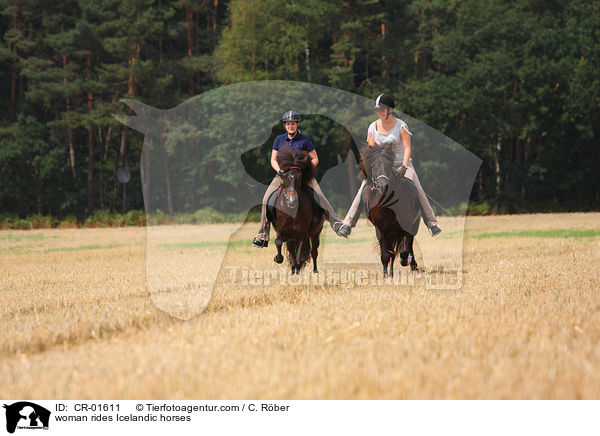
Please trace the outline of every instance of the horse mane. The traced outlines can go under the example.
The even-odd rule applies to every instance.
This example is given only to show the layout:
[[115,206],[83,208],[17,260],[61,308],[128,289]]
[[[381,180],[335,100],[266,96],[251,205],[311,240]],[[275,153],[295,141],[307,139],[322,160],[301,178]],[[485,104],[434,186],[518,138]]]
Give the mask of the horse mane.
[[361,150],[361,159],[363,163],[363,171],[365,174],[370,171],[370,169],[375,161],[381,158],[393,163],[394,157],[394,153],[391,147],[382,146],[379,145],[367,146]]
[[289,146],[285,145],[278,150],[277,159],[280,167],[284,172],[289,170],[293,166],[299,166],[302,172],[302,182],[305,186],[309,184],[311,180],[315,178],[317,174],[317,171],[310,158],[309,152],[301,150],[302,151],[293,151]]

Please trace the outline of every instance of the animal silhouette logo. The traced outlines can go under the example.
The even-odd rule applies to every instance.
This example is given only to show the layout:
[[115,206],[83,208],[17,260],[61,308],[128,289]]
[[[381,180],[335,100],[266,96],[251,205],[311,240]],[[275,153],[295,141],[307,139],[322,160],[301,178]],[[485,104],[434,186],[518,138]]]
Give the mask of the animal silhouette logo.
[[6,428],[9,433],[14,433],[16,429],[48,429],[51,412],[43,407],[31,402],[22,401],[7,405],[2,405],[6,410]]
[[[253,178],[246,172],[241,155],[265,143],[282,113],[292,108],[302,114],[323,116],[344,127],[356,145],[365,143],[367,126],[373,121],[372,100],[346,91],[310,83],[287,81],[258,81],[234,84],[207,91],[171,109],[161,110],[133,100],[122,100],[135,112],[135,116],[114,116],[123,124],[144,134],[140,166],[145,212],[149,215],[193,213],[200,209],[216,210],[220,213],[240,217],[236,225],[229,226],[230,232],[224,236],[207,227],[188,228],[188,234],[175,238],[161,226],[147,226],[146,275],[148,291],[155,305],[175,317],[188,319],[202,312],[211,300],[218,277],[222,274],[230,239],[242,225],[250,208],[260,204],[266,186]],[[405,114],[401,114],[413,133],[414,151],[436,173],[420,172],[421,181],[431,195],[446,207],[452,207],[457,217],[452,232],[457,236],[455,241],[445,243],[444,253],[423,250],[423,266],[451,265],[462,274],[462,236],[466,207],[481,160],[461,146],[434,129]],[[323,173],[321,188],[326,197],[345,190],[351,196],[349,179],[356,176],[358,170],[354,165],[354,175],[345,162],[355,162],[360,158],[349,153],[338,160],[338,165]],[[211,253],[201,259],[186,255],[184,247],[210,247]],[[350,204],[336,204],[332,201],[334,209],[347,210]]]

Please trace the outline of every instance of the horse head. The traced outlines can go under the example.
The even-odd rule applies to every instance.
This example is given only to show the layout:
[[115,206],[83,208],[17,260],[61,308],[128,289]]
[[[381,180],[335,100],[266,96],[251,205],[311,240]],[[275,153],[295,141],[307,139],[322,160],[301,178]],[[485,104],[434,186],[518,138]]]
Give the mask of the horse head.
[[284,171],[283,182],[286,204],[291,209],[296,209],[298,206],[298,195],[303,185],[307,186],[311,179],[315,177],[316,170],[313,166],[308,152],[304,151],[298,151],[294,152],[290,147],[286,146],[280,149],[277,156],[280,168]]
[[387,192],[390,184],[390,178],[392,173],[394,154],[390,147],[383,147],[375,145],[376,146],[368,146],[363,152],[362,158],[365,166],[366,175],[372,190],[376,190],[381,195]]
[[298,193],[301,188],[301,182],[302,176],[300,167],[294,166],[284,172],[283,180],[284,182],[284,193],[287,206],[291,209],[296,209],[298,206]]

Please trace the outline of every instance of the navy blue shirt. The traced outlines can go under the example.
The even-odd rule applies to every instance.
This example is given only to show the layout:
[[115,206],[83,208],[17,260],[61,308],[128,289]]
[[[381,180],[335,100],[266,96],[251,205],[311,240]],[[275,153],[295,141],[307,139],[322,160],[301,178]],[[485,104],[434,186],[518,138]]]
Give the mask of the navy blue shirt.
[[273,146],[273,150],[279,151],[282,146],[289,145],[294,152],[302,150],[309,152],[316,150],[310,139],[306,136],[298,132],[292,139],[289,139],[287,133],[282,134],[277,136],[274,141]]

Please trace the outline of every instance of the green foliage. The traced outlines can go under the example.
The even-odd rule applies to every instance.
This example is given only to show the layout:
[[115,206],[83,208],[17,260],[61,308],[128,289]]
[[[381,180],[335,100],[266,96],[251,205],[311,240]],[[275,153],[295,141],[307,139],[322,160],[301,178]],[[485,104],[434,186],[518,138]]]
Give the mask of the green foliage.
[[[310,81],[372,97],[384,91],[395,95],[399,109],[425,122],[474,152],[484,161],[474,187],[469,214],[546,210],[597,210],[600,204],[600,155],[597,151],[600,119],[600,10],[596,1],[487,0],[382,2],[374,0],[325,1],[237,0],[198,3],[185,0],[69,0],[54,2],[0,0],[0,84],[5,98],[0,99],[0,227],[5,228],[31,228],[65,226],[140,225],[146,218],[138,209],[143,209],[140,163],[143,137],[118,123],[111,114],[132,115],[118,100],[130,97],[160,108],[172,108],[195,94],[226,84],[248,80],[275,79]],[[185,177],[199,177],[198,198],[186,200],[189,209],[202,211],[180,217],[153,216],[151,222],[223,222],[231,219],[204,208],[203,198],[216,185],[238,191],[227,163],[233,150],[218,150],[188,165]],[[343,128],[326,119],[304,114],[303,130],[313,138],[319,149],[321,174],[352,146]],[[258,181],[271,176],[269,163],[270,141],[243,156],[249,170]],[[167,160],[179,142],[201,127],[190,124],[168,133]],[[127,166],[133,174],[123,205],[123,187],[115,181],[116,168]],[[422,150],[418,162],[425,178],[440,169]],[[236,203],[234,194],[222,201]],[[220,120],[223,130],[232,120]],[[123,216],[115,212],[135,209]],[[279,131],[275,126],[270,142]]]

